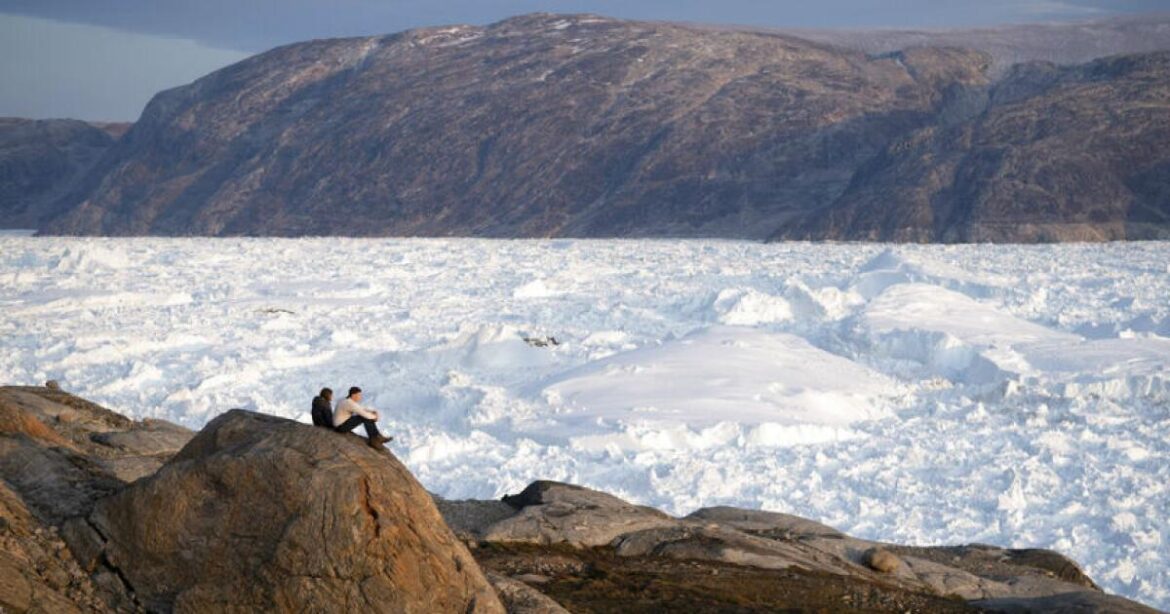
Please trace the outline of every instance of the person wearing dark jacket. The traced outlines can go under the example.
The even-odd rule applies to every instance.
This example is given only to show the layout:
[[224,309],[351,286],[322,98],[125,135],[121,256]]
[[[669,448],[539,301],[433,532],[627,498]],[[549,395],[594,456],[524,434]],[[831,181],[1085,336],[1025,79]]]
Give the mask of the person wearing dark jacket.
[[314,425],[331,429],[334,428],[333,419],[333,414],[331,406],[333,394],[331,388],[323,388],[318,396],[312,400],[311,416]]

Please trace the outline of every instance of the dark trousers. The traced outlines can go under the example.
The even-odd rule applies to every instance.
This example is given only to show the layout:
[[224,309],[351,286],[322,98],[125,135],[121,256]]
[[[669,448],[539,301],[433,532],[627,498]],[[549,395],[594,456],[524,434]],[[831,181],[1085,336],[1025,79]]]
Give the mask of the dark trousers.
[[370,419],[365,418],[359,415],[354,414],[341,424],[335,427],[334,430],[339,433],[346,433],[350,432],[360,424],[364,425],[368,437],[371,439],[381,435],[377,429],[375,421]]

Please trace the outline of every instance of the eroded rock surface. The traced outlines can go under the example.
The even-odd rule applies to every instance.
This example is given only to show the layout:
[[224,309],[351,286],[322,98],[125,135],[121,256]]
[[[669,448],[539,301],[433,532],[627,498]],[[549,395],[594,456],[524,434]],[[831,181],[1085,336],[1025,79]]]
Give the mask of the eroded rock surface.
[[578,546],[594,546],[607,545],[620,535],[642,529],[671,526],[675,521],[667,515],[655,509],[631,504],[609,494],[571,485],[538,480],[517,495],[505,498],[504,502],[516,509],[515,513],[483,528],[480,534],[482,540],[498,542],[566,543]]
[[[1134,611],[1149,611],[1144,606],[1102,593],[1075,563],[1055,552],[1043,550],[1013,550],[977,545],[953,547],[907,547],[856,539],[820,523],[787,514],[722,507],[702,509],[684,518],[673,518],[655,510],[631,504],[610,495],[571,485],[540,481],[500,502],[465,501],[444,503],[441,509],[463,527],[467,535],[482,541],[477,555],[496,561],[498,573],[512,573],[513,580],[546,570],[553,578],[590,578],[590,574],[570,566],[535,565],[539,561],[567,555],[561,551],[510,551],[505,558],[491,548],[515,548],[517,544],[539,544],[545,546],[603,546],[619,558],[702,562],[753,568],[773,572],[792,572],[801,582],[824,573],[899,595],[891,604],[911,593],[990,604],[1005,608],[1020,608],[1032,604],[1087,604],[1102,608],[1116,600]],[[528,552],[534,563],[526,568],[517,552]],[[502,504],[514,508],[511,516],[500,518],[507,510]],[[531,585],[543,591],[544,582]]]
[[[937,612],[998,611],[1153,612],[1140,604],[1101,592],[1073,561],[1049,550],[1013,550],[978,544],[944,547],[900,546],[853,538],[821,523],[786,514],[721,507],[702,509],[682,519],[581,487],[541,480],[501,501],[435,501],[389,452],[369,449],[360,438],[236,409],[220,416],[196,436],[176,425],[154,421],[135,422],[62,391],[36,387],[3,387],[0,398],[0,608],[12,612],[271,611],[542,612],[619,609],[630,611],[727,609],[742,611],[787,609]],[[125,477],[122,461],[166,463],[157,472],[143,464],[143,476]]]
[[233,410],[216,418],[161,470],[99,503],[89,520],[102,541],[103,557],[126,581],[138,603],[151,610],[215,611],[230,607],[260,610],[501,612],[502,605],[469,553],[446,526],[427,493],[389,452],[371,450],[358,438],[241,410]]

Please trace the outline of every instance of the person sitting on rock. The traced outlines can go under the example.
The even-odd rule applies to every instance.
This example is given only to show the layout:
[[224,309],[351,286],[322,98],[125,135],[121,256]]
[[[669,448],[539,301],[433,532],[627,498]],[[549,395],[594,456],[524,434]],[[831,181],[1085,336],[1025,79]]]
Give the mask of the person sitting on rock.
[[337,403],[333,416],[334,431],[341,433],[349,433],[360,424],[364,425],[369,441],[370,446],[376,448],[392,440],[392,437],[383,436],[376,427],[376,421],[379,416],[376,410],[362,406],[360,402],[362,398],[362,390],[356,386],[350,388],[346,398]]
[[317,397],[314,397],[312,401],[311,412],[312,421],[315,426],[330,428],[334,428],[332,405],[333,391],[329,388],[323,388]]

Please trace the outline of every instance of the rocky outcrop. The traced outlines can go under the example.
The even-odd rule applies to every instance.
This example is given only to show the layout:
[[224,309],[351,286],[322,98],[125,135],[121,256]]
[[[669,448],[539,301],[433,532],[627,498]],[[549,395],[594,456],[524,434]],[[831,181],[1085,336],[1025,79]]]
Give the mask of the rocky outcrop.
[[123,489],[127,482],[154,471],[193,435],[189,430],[159,421],[135,422],[56,387],[0,387],[0,546],[0,607],[11,612],[99,612],[111,610],[133,611],[133,604],[126,599],[120,578],[99,566],[98,552],[85,550],[85,541],[78,538],[77,523],[92,511],[95,501]]
[[1112,57],[1082,66],[1061,68],[1048,64],[1018,65],[981,100],[961,100],[972,107],[958,114],[964,121],[943,121],[907,134],[858,170],[847,190],[829,207],[807,215],[778,233],[775,238],[829,238],[894,241],[1013,241],[1036,242],[1170,238],[1170,51],[1143,55]]
[[[820,523],[785,514],[720,507],[703,509],[681,519],[627,503],[610,495],[556,482],[536,482],[519,494],[503,499],[515,512],[501,519],[500,510],[476,501],[444,501],[440,508],[451,517],[457,517],[467,536],[480,540],[477,552],[498,559],[491,549],[531,544],[606,547],[618,557],[655,560],[700,561],[710,564],[839,577],[860,586],[878,586],[904,594],[957,598],[996,608],[1026,608],[1028,604],[1079,604],[1089,611],[1153,611],[1138,604],[1102,593],[1071,560],[1049,550],[1012,550],[976,545],[961,547],[906,547],[853,538]],[[568,565],[551,575],[574,576],[576,583],[589,576]],[[501,572],[523,570],[511,554]],[[548,557],[547,551],[519,550],[535,558]],[[477,524],[470,517],[483,512],[483,522]],[[531,586],[542,591],[549,579]]]
[[163,421],[151,420],[137,422],[63,391],[46,387],[0,387],[0,477],[10,484],[39,519],[52,525],[58,525],[68,518],[87,514],[96,500],[119,490],[127,483],[154,472],[193,435],[189,430]]
[[[786,514],[724,507],[704,508],[682,519],[579,486],[541,480],[501,501],[434,501],[389,451],[370,449],[361,438],[237,409],[217,417],[197,435],[162,421],[135,422],[53,387],[0,387],[0,608],[12,612],[329,611],[333,610],[558,613],[568,610],[836,610],[960,612],[975,609],[1003,611],[1153,612],[1139,604],[1103,593],[1072,560],[1047,550],[1011,550],[991,546],[911,547],[855,539],[821,523]],[[126,459],[163,464],[145,476],[125,476]]]
[[391,454],[372,450],[357,438],[239,410],[219,416],[197,436],[179,426],[157,420],[133,421],[54,387],[2,387],[0,393],[0,540],[6,547],[0,559],[0,604],[11,611],[117,611],[330,610],[503,612],[495,592],[465,548],[448,529],[427,494]]
[[273,417],[233,409],[215,419],[158,472],[99,502],[88,520],[101,542],[103,560],[122,577],[137,603],[151,611],[302,610],[496,612],[504,611],[490,585],[463,545],[450,532],[426,492],[391,454],[372,450],[359,439]]
[[90,611],[105,611],[106,605],[99,597],[96,588],[74,559],[54,527],[46,526],[37,520],[24,504],[21,498],[4,482],[0,480],[0,611],[21,613],[25,612],[51,614]]
[[55,203],[70,190],[78,179],[85,175],[116,139],[110,132],[82,121],[72,120],[39,120],[8,118],[0,118],[0,229],[34,229],[61,212]]

